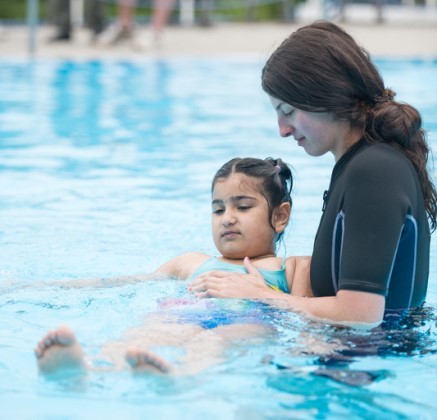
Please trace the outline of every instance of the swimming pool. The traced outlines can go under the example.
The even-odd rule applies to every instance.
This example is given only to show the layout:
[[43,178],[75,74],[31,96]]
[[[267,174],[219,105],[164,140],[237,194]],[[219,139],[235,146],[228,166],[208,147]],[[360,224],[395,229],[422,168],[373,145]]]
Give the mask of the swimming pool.
[[[0,314],[0,404],[2,418],[162,418],[327,418],[432,418],[437,408],[435,400],[437,364],[437,270],[435,237],[431,249],[431,272],[426,307],[408,319],[375,332],[346,331],[306,321],[295,314],[276,312],[270,321],[277,332],[276,339],[230,349],[226,361],[193,377],[136,377],[127,372],[91,373],[83,383],[73,380],[48,381],[38,375],[32,351],[37,340],[49,329],[63,322],[73,327],[88,353],[95,354],[103,343],[116,337],[156,309],[156,300],[168,296],[183,297],[186,292],[179,282],[151,282],[106,288],[63,289],[51,281],[148,273],[172,256],[192,249],[214,254],[209,221],[210,214],[209,191],[211,178],[221,164],[234,156],[281,157],[295,168],[294,211],[282,254],[310,254],[333,161],[331,155],[313,160],[291,141],[278,138],[274,113],[259,84],[261,61],[253,59],[179,59],[169,60],[119,61],[1,61],[0,66]],[[422,112],[431,145],[437,153],[437,60],[378,60],[387,85],[398,91],[398,98],[412,103]],[[357,387],[312,374],[328,365],[350,375],[350,371],[369,372],[379,379],[370,384]],[[344,345],[343,360],[323,360],[307,351],[325,343]]]

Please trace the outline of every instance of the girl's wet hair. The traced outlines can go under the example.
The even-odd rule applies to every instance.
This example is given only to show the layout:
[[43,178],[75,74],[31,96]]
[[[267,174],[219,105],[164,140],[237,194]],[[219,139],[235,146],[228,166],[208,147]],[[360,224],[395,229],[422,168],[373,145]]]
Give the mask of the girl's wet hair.
[[269,58],[262,71],[262,87],[269,95],[299,109],[311,112],[329,112],[337,119],[347,121],[353,127],[363,128],[363,137],[369,142],[383,142],[391,144],[403,152],[412,162],[418,174],[421,184],[430,225],[434,231],[437,226],[437,194],[427,169],[428,156],[430,152],[425,136],[419,112],[411,105],[394,100],[395,92],[385,86],[382,78],[366,50],[359,46],[352,37],[334,23],[319,21],[299,29],[288,37]]
[[[269,209],[269,220],[272,224],[272,216],[275,209],[285,202],[290,203],[290,208],[292,204],[291,194],[293,185],[293,177],[290,168],[280,159],[273,159],[269,157],[265,159],[251,158],[235,158],[227,162],[218,170],[213,179],[211,191],[213,191],[216,183],[221,180],[226,179],[231,175],[235,173],[240,173],[260,180],[259,187],[259,192],[266,198]],[[282,231],[276,239],[277,241],[282,237],[283,233]]]

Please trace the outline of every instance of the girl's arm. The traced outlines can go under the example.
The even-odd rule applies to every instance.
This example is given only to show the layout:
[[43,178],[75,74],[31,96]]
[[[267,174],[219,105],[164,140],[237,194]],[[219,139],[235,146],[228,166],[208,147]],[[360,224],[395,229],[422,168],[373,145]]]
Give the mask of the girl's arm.
[[48,281],[44,284],[58,286],[62,288],[72,289],[87,288],[85,287],[100,288],[121,286],[129,284],[133,284],[150,280],[160,280],[167,279],[170,277],[164,273],[153,272],[155,273],[112,277],[107,277],[84,279],[80,279],[57,281]]
[[151,280],[162,280],[171,278],[174,279],[186,280],[197,268],[200,264],[210,257],[205,254],[192,252],[181,255],[174,258],[165,263],[152,273],[148,274],[143,274],[125,276],[102,278],[70,280],[55,282],[50,282],[50,284],[56,284],[64,288],[100,287],[108,287],[121,286]]
[[[322,297],[304,297],[291,295],[274,291],[266,285],[264,280],[257,270],[247,258],[244,263],[249,274],[241,274],[216,271],[202,274],[190,285],[190,290],[200,297],[235,298],[242,298],[262,300],[266,300],[270,303],[283,309],[300,312],[312,318],[338,324],[342,324],[355,326],[365,324],[372,327],[382,322],[385,306],[385,297],[377,294],[345,290],[340,290],[336,296]],[[296,277],[295,281],[300,282]]]
[[285,262],[285,271],[287,279],[288,285],[292,295],[297,296],[308,297],[312,297],[313,295],[310,282],[310,270],[311,256],[293,256],[287,258]]

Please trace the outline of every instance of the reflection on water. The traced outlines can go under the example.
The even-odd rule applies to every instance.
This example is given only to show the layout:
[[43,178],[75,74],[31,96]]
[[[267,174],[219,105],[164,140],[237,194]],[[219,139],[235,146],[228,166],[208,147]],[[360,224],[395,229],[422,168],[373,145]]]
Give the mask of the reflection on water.
[[[3,61],[0,66],[0,262],[0,373],[0,402],[4,416],[11,412],[21,396],[44,415],[78,415],[79,409],[92,410],[93,416],[122,413],[143,414],[145,405],[150,416],[186,412],[192,419],[219,411],[226,418],[254,416],[294,418],[339,416],[393,418],[428,416],[434,412],[436,358],[437,248],[432,243],[429,292],[426,306],[406,315],[389,317],[381,327],[370,332],[354,331],[310,322],[296,315],[273,311],[266,317],[277,332],[277,339],[254,346],[233,349],[227,362],[196,378],[172,380],[160,378],[132,378],[127,372],[109,375],[91,374],[84,392],[47,383],[37,376],[31,349],[45,331],[63,321],[72,326],[89,353],[95,353],[106,340],[117,337],[156,308],[157,299],[183,292],[172,282],[99,289],[64,290],[50,282],[56,280],[148,273],[174,255],[191,250],[215,253],[210,234],[210,181],[221,163],[235,156],[280,157],[295,168],[294,210],[282,254],[310,254],[320,215],[323,191],[327,188],[333,163],[332,157],[311,158],[291,140],[278,138],[274,112],[259,85],[261,61],[237,59],[178,59],[174,60],[114,61],[43,61],[35,62]],[[437,144],[437,66],[436,61],[379,61],[388,86],[398,89],[398,99],[410,102],[421,111],[433,150]]]

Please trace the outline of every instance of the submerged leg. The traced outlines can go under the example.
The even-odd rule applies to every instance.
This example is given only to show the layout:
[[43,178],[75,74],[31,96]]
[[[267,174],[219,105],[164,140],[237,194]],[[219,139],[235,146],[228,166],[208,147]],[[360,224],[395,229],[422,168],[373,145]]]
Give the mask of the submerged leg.
[[162,373],[169,373],[172,367],[163,359],[151,352],[143,349],[137,348],[132,348],[127,351],[126,356],[126,360],[128,363],[134,370],[139,371],[149,370]]
[[50,374],[59,373],[63,371],[84,371],[85,365],[82,348],[77,341],[75,336],[71,330],[66,326],[62,326],[54,330],[48,332],[38,343],[35,349],[35,353],[40,372],[44,374]]

